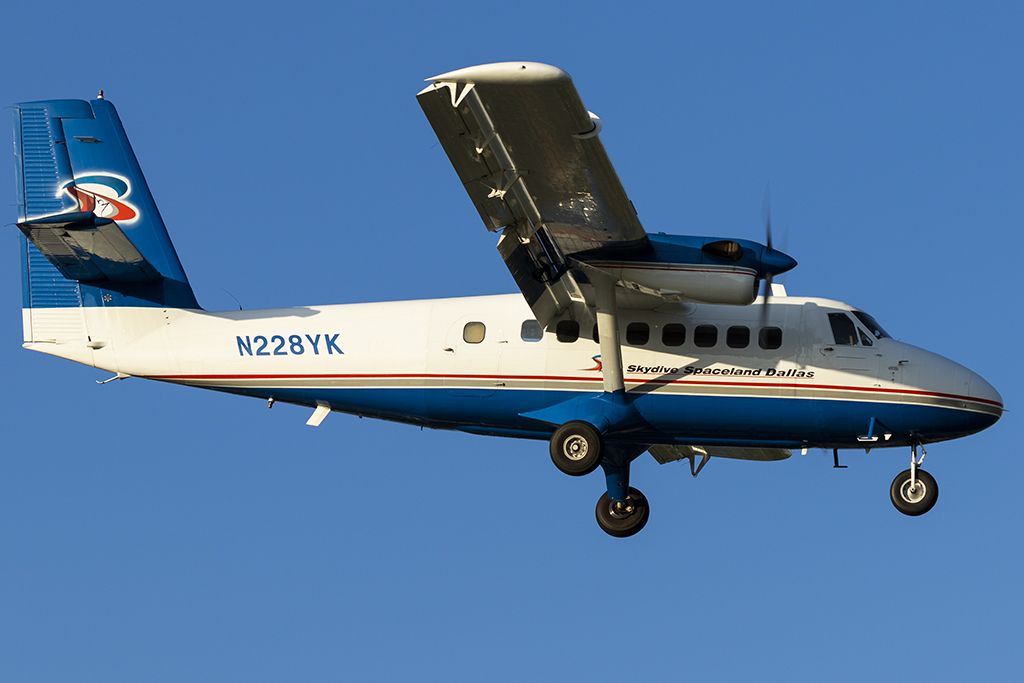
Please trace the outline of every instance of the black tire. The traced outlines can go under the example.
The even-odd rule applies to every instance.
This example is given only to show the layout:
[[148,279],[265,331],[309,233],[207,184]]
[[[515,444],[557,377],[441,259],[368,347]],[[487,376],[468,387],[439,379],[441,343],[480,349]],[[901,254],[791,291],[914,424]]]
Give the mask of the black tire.
[[597,521],[602,530],[614,537],[622,538],[634,535],[643,529],[649,519],[650,509],[646,497],[637,489],[629,487],[627,495],[627,504],[632,507],[632,511],[626,514],[616,511],[613,503],[609,498],[607,492],[600,497],[597,503],[595,513]]
[[910,491],[910,485],[911,471],[907,469],[896,476],[890,487],[890,498],[897,510],[906,515],[911,516],[923,515],[934,507],[938,497],[938,488],[936,480],[927,472],[919,468],[916,471],[917,487],[924,487],[923,491]]
[[601,462],[602,440],[596,429],[589,424],[581,421],[573,421],[563,425],[556,430],[550,441],[550,455],[555,466],[564,473],[573,476],[583,476],[595,470]]

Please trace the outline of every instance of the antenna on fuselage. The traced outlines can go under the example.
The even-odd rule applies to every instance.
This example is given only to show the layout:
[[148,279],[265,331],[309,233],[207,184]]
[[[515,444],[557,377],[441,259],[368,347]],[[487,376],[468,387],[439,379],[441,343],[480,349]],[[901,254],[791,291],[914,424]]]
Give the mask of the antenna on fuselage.
[[239,300],[228,290],[225,288],[220,288],[233,299],[238,306],[238,310],[243,310],[243,307]]

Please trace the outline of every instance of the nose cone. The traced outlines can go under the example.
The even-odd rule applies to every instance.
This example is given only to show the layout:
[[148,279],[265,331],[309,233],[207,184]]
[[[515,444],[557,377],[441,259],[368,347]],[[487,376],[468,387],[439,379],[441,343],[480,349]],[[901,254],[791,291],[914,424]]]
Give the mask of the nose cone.
[[896,369],[897,382],[914,389],[936,406],[941,406],[944,410],[933,412],[931,416],[909,426],[927,439],[938,440],[958,438],[979,432],[995,424],[1003,414],[1003,401],[996,389],[979,375],[966,367],[935,353],[893,340],[883,340],[891,363]]
[[1001,411],[1003,407],[1003,399],[996,389],[988,382],[978,374],[968,370],[969,377],[968,384],[968,393],[971,398],[978,400],[984,403],[998,407]]
[[790,270],[797,265],[797,261],[785,253],[778,250],[766,247],[763,253],[761,261],[763,271],[767,274],[777,275]]

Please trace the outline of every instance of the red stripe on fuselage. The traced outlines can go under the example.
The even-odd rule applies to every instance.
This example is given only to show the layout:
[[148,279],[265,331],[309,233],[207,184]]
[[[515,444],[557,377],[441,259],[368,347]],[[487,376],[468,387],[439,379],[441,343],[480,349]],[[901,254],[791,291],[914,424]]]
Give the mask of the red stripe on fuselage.
[[[231,380],[288,379],[399,379],[403,378],[418,379],[482,379],[573,381],[602,382],[602,377],[527,375],[467,374],[402,373],[346,373],[342,374],[194,374],[168,375],[149,375],[147,378],[165,380]],[[625,381],[630,383],[685,384],[696,386],[725,386],[781,388],[805,388],[895,394],[903,394],[963,400],[987,404],[1002,409],[1003,403],[983,398],[923,390],[800,383],[708,381],[696,381],[681,379],[638,379],[626,377]]]

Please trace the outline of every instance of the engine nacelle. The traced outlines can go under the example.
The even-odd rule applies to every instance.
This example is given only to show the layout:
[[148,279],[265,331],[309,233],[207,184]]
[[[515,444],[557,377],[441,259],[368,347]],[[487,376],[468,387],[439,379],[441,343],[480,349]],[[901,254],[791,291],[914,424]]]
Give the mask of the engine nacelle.
[[646,244],[619,248],[606,248],[575,254],[574,258],[608,275],[627,287],[660,295],[675,296],[698,302],[718,304],[748,305],[756,298],[759,279],[787,271],[796,265],[796,261],[784,253],[755,242],[744,240],[655,234],[649,236]]
[[668,296],[677,296],[693,301],[716,304],[749,305],[757,295],[757,272],[752,269],[742,269],[706,268],[684,264],[665,263],[633,264],[600,263],[598,269],[619,281],[625,286],[642,291],[649,291]]

